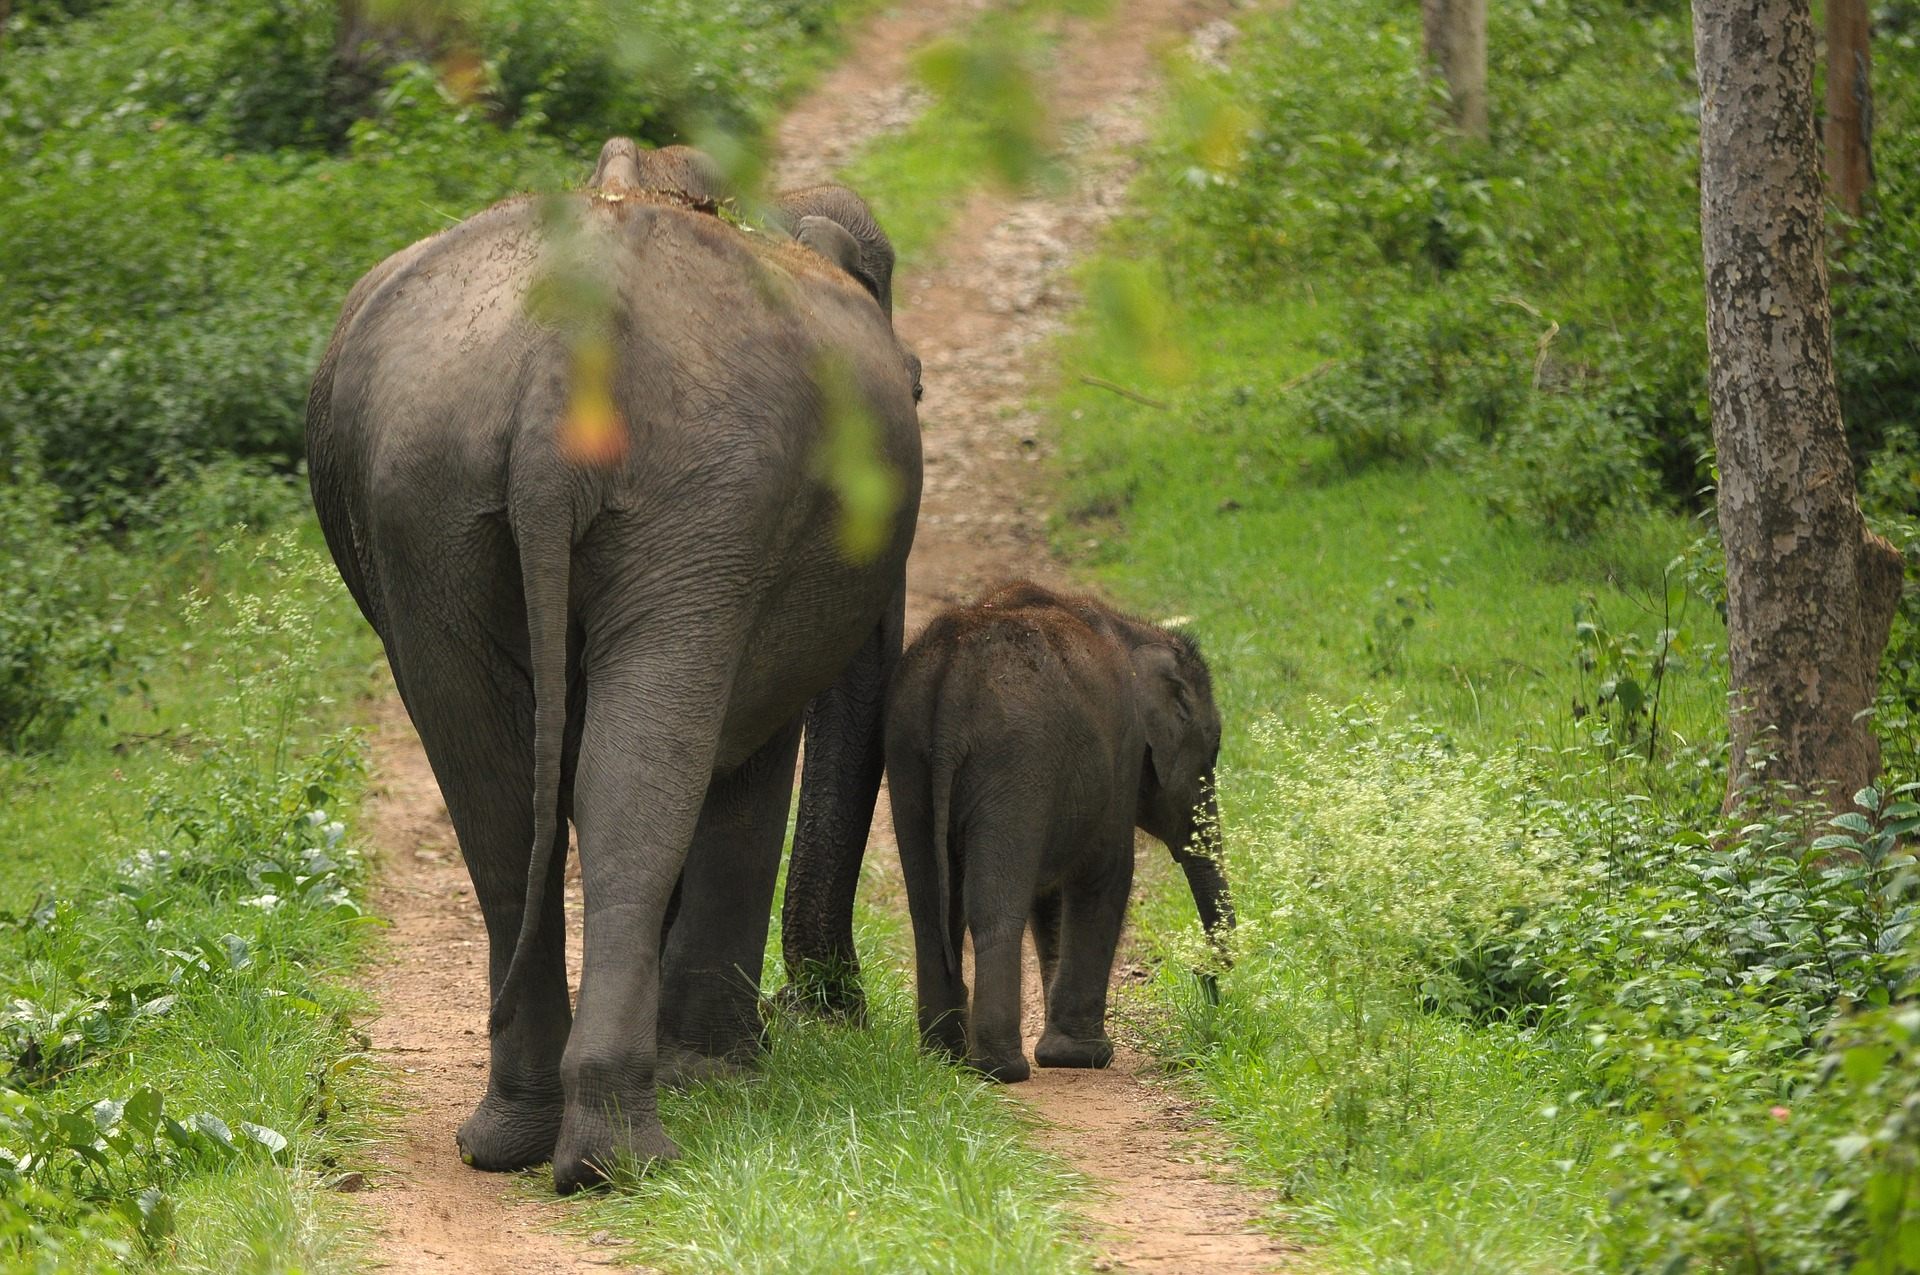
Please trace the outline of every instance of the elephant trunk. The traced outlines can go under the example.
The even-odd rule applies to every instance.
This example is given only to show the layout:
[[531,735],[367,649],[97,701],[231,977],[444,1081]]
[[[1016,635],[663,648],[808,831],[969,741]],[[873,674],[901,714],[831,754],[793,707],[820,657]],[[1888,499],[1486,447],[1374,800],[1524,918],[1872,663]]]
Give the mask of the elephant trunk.
[[[1205,932],[1221,966],[1230,967],[1231,960],[1226,941],[1236,922],[1229,885],[1220,861],[1221,843],[1218,806],[1213,774],[1206,775],[1206,795],[1188,838],[1181,845],[1171,848],[1173,856],[1185,874]],[[1211,974],[1201,973],[1201,979],[1210,999],[1217,1000],[1217,984]]]

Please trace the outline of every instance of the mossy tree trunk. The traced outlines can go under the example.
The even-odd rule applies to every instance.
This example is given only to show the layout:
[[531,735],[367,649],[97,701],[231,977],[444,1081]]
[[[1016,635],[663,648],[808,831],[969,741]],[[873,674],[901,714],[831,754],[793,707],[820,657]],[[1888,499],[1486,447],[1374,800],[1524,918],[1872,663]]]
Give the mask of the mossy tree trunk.
[[1874,704],[1879,663],[1899,594],[1903,562],[1890,544],[1867,529],[1859,508],[1833,373],[1819,150],[1812,101],[1815,43],[1809,0],[1694,0],[1697,63],[1702,92],[1702,209],[1714,436],[1720,473],[1718,516],[1727,557],[1733,763],[1727,804],[1737,805],[1758,780],[1784,782],[1839,807],[1878,774],[1879,745],[1862,713]]
[[1448,89],[1450,123],[1457,131],[1472,138],[1484,139],[1488,132],[1487,75],[1487,0],[1421,0],[1425,57],[1430,74],[1438,75]]
[[1871,88],[1871,18],[1868,0],[1826,0],[1827,82],[1826,86],[1825,159],[1829,193],[1839,207],[1850,216],[1859,216],[1873,180],[1871,142],[1873,119]]

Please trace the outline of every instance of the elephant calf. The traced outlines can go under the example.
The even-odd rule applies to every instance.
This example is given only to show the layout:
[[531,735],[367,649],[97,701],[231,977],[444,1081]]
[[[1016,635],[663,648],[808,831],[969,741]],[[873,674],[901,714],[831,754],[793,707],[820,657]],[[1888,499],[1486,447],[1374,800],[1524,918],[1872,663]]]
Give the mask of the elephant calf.
[[[905,654],[892,685],[886,727],[886,763],[916,947],[920,1031],[924,1042],[1003,1082],[1029,1078],[1021,1032],[1021,942],[1030,917],[1042,966],[1047,1022],[1035,1055],[1042,1067],[1105,1067],[1114,1053],[1104,1027],[1108,983],[1131,885],[1135,826],[1164,842],[1184,869],[1206,930],[1218,940],[1234,922],[1227,884],[1215,856],[1217,813],[1212,782],[1222,729],[1205,662],[1191,639],[1078,598],[1019,581],[938,616]],[[970,1016],[959,958],[963,924],[972,934],[977,988]]]

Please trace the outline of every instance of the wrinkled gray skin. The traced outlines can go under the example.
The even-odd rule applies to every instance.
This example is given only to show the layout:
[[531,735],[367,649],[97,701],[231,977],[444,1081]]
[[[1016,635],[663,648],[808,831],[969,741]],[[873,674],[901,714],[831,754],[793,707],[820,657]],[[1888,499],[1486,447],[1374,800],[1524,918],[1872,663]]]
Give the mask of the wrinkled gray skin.
[[[915,938],[922,1041],[1001,1082],[1029,1078],[1021,1031],[1021,943],[1030,920],[1041,961],[1047,1021],[1034,1058],[1043,1067],[1105,1067],[1114,1053],[1105,1028],[1107,987],[1131,885],[1135,826],[1164,842],[1185,872],[1206,931],[1219,943],[1234,923],[1228,885],[1218,863],[1213,776],[1222,730],[1206,665],[1191,640],[1093,602],[1020,581],[939,616],[905,653],[889,696],[886,737],[889,790]],[[958,955],[966,932],[972,936],[976,981],[970,1014]]]
[[[885,689],[900,655],[904,628],[904,593],[839,681],[817,696],[806,712],[804,769],[782,913],[783,954],[788,980],[781,1000],[796,1009],[862,1019],[865,1010],[852,931],[854,897],[883,769],[881,722]],[[768,207],[776,226],[855,277],[890,318],[895,250],[866,203],[853,191],[831,183],[777,193]],[[677,190],[697,204],[721,204],[734,194],[710,158],[686,146],[642,151],[625,138],[607,142],[591,184]],[[916,403],[922,397],[922,365],[916,354],[901,346]],[[858,248],[857,259],[848,249],[848,239]]]
[[[581,228],[574,241],[612,291],[613,398],[627,443],[624,456],[587,464],[561,451],[574,367],[569,336],[527,314],[526,295],[560,253],[534,200],[508,200],[383,262],[353,288],[310,394],[307,446],[315,504],[339,571],[377,632],[447,802],[488,928],[493,1002],[487,1095],[457,1134],[464,1158],[481,1169],[515,1169],[550,1159],[561,1192],[599,1181],[617,1156],[674,1156],[656,1111],[655,1084],[749,1059],[758,1049],[757,987],[802,723],[810,700],[833,692],[871,709],[825,722],[820,752],[854,758],[879,748],[879,693],[897,641],[921,472],[912,385],[882,306],[837,267],[795,244],[742,233],[684,199],[651,195],[616,171],[605,189],[571,196]],[[876,422],[881,458],[903,476],[906,494],[889,543],[871,562],[852,563],[840,552],[837,503],[814,459],[827,421],[815,374],[824,357],[843,361]],[[586,904],[584,967],[576,1012],[569,1011],[560,887],[570,818],[577,827]],[[871,811],[872,791],[858,766],[816,770],[810,755],[807,777],[834,810]],[[813,879],[846,870],[816,859],[845,845],[817,835],[791,869]]]

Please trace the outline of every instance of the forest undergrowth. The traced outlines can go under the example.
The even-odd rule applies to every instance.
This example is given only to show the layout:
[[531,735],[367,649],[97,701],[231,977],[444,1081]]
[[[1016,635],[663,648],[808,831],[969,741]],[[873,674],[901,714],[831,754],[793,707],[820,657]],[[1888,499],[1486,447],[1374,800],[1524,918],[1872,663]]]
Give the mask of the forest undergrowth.
[[[1916,599],[1908,592],[1882,674],[1886,780],[1839,820],[1793,805],[1727,818],[1723,567],[1714,530],[1697,187],[1697,91],[1686,5],[1576,0],[1497,7],[1491,29],[1493,127],[1484,145],[1440,133],[1411,6],[1300,0],[1286,13],[1247,16],[1229,68],[1190,73],[1108,252],[1086,269],[1087,309],[1062,350],[1060,550],[1145,613],[1183,616],[1212,659],[1229,726],[1221,783],[1227,861],[1242,919],[1217,1006],[1194,991],[1198,933],[1176,880],[1155,883],[1136,915],[1159,974],[1127,1006],[1136,1029],[1231,1132],[1249,1177],[1279,1189],[1274,1225],[1322,1242],[1332,1266],[1375,1271],[1891,1271],[1920,1269],[1920,1148],[1912,928]],[[1913,556],[1916,219],[1915,32],[1906,6],[1883,6],[1876,41],[1878,199],[1858,225],[1834,228],[1836,338],[1842,393],[1869,516]]]

